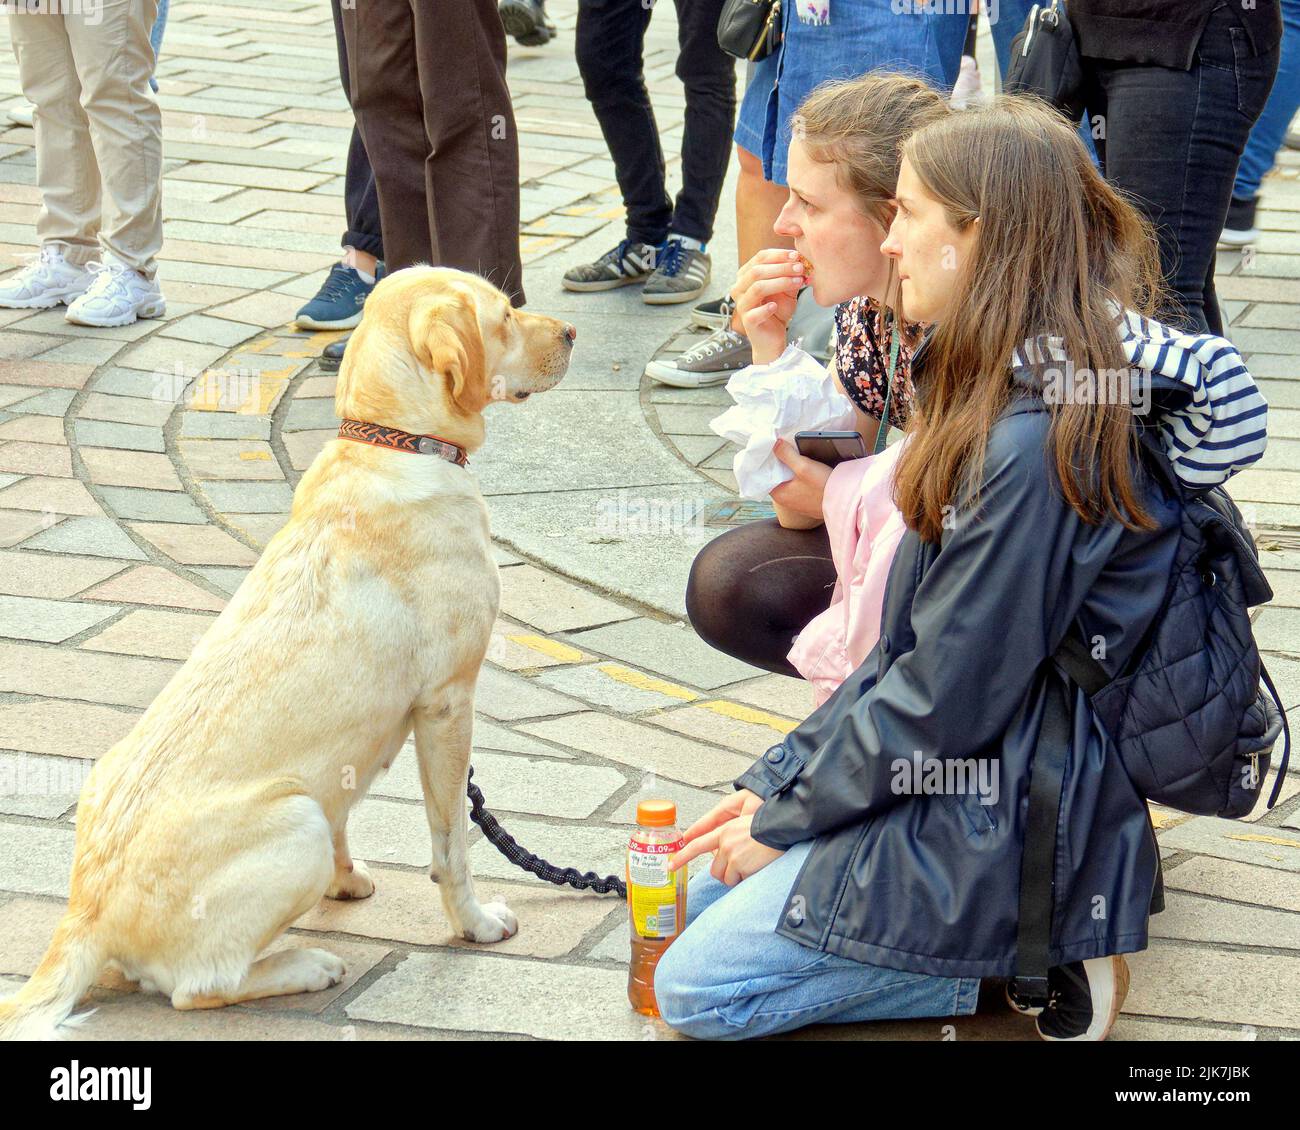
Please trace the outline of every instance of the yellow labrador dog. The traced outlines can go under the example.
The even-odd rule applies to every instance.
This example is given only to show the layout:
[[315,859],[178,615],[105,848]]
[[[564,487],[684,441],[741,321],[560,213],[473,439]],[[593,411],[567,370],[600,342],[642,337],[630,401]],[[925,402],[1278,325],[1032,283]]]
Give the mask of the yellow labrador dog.
[[[499,586],[485,504],[470,472],[449,458],[340,438],[329,442],[298,484],[288,524],[272,539],[233,599],[132,731],[97,762],[80,796],[69,905],[35,974],[0,1010],[0,1037],[52,1036],[108,961],[146,989],[167,993],[176,1009],[205,1008],[326,988],[344,977],[344,962],[322,949],[290,949],[259,958],[260,952],[322,897],[365,898],[375,890],[371,876],[350,857],[345,830],[349,811],[413,730],[432,841],[432,871],[453,929],[463,938],[487,944],[512,936],[518,923],[505,904],[477,902],[466,861],[465,795],[475,686],[498,608]],[[555,386],[567,371],[576,330],[557,319],[513,310],[503,294],[476,275],[415,266],[387,277],[373,290],[340,370],[335,408],[343,419],[395,430],[473,451],[484,441],[483,409],[493,400],[517,401]]]

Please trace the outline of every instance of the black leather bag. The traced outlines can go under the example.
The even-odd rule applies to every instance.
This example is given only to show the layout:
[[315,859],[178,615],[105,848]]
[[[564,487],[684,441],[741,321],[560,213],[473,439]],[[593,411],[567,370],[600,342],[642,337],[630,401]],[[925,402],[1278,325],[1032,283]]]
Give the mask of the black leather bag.
[[1082,93],[1083,79],[1078,45],[1063,3],[1059,0],[1044,4],[1034,4],[1023,28],[1012,41],[1010,63],[1004,85],[1005,92],[1035,94],[1057,108],[1073,122],[1078,122],[1085,109]]
[[737,58],[756,61],[770,55],[781,43],[781,22],[782,0],[725,0],[718,24],[717,37],[719,45],[723,51]]

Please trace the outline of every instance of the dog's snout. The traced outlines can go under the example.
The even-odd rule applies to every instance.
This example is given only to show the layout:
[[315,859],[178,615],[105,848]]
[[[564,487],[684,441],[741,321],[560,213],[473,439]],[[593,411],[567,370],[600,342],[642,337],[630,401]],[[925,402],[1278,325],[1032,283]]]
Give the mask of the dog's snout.
[[571,324],[566,324],[563,331],[564,339],[567,345],[572,347],[576,341],[577,333],[576,327]]

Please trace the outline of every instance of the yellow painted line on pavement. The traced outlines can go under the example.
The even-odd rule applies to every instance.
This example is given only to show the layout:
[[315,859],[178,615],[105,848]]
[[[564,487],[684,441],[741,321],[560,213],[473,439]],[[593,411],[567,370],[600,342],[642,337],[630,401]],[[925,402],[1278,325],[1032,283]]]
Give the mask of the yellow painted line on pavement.
[[272,457],[269,452],[257,451],[242,451],[238,454],[240,459],[246,461],[270,461]]
[[1226,838],[1236,841],[1255,842],[1287,847],[1300,850],[1300,840],[1295,840],[1259,834],[1233,834]]
[[303,350],[286,350],[280,355],[292,358],[313,358],[319,355],[324,346],[340,338],[345,331],[319,331],[303,339]]
[[615,680],[638,689],[660,693],[687,701],[693,701],[699,697],[697,693],[686,688],[629,668],[613,663],[600,664],[598,669]]
[[577,662],[584,658],[584,653],[578,649],[564,643],[533,634],[509,634],[506,638],[513,642],[563,662]]
[[798,726],[797,722],[751,707],[723,700],[700,702],[699,706],[726,717],[752,724],[766,726],[784,735],[790,732]]

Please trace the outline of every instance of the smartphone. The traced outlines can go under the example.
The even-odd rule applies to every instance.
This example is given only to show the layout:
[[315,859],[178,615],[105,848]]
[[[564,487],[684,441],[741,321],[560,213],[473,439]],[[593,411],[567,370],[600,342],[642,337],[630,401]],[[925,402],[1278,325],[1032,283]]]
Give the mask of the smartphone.
[[861,435],[855,431],[806,431],[795,434],[795,445],[800,454],[832,467],[846,461],[867,456],[866,445]]

